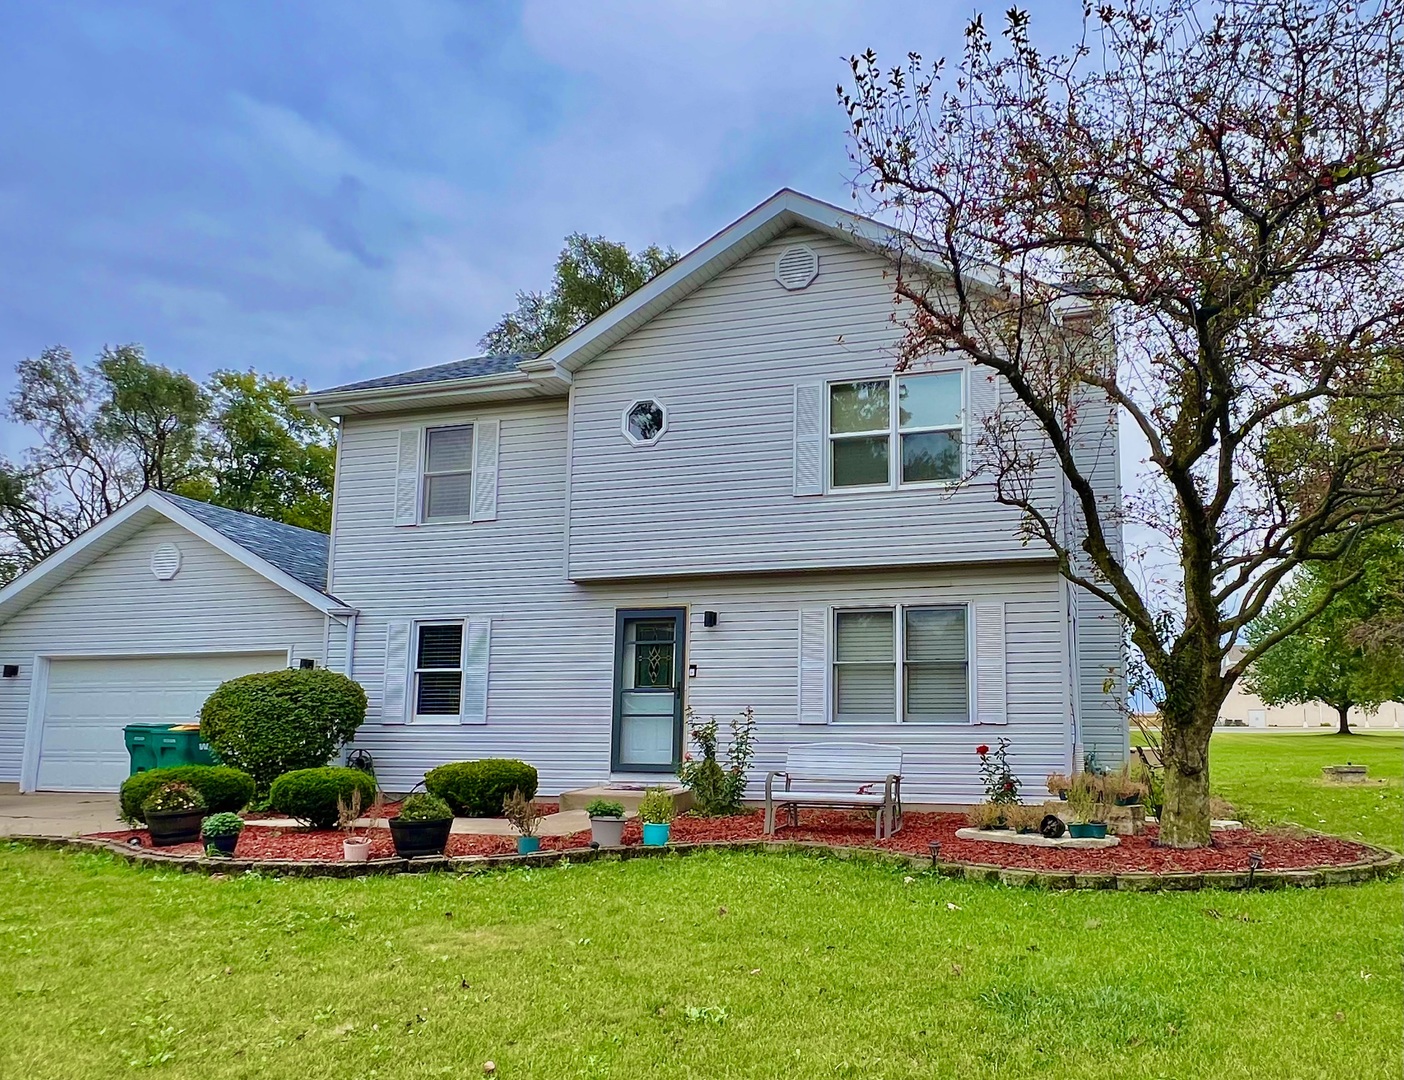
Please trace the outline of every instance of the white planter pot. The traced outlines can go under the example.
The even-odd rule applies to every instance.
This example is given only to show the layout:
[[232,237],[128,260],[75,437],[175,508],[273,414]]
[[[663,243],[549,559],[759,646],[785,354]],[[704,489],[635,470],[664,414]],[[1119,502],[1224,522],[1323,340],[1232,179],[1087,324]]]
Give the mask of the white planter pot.
[[361,863],[368,862],[371,844],[369,838],[365,839],[349,839],[342,841],[345,861]]
[[591,817],[592,838],[595,843],[602,847],[609,847],[622,846],[622,835],[625,823],[623,818],[609,817]]

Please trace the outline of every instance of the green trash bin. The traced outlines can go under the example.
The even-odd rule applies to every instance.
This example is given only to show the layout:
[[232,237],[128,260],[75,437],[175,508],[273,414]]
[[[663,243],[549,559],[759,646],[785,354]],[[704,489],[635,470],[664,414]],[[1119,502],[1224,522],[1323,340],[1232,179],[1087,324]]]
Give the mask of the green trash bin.
[[201,740],[198,724],[136,723],[125,726],[124,735],[131,762],[131,775],[151,769],[194,764],[215,764],[215,757],[209,745]]

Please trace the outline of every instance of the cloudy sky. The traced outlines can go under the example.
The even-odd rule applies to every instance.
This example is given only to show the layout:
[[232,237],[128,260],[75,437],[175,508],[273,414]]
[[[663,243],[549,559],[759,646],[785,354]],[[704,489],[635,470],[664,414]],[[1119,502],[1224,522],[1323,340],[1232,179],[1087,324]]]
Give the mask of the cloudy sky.
[[201,374],[219,366],[254,367],[322,385],[465,356],[520,289],[541,287],[565,234],[580,229],[640,246],[655,242],[686,250],[784,185],[841,203],[849,198],[844,118],[834,94],[849,55],[871,45],[897,62],[912,48],[932,57],[956,51],[969,8],[944,4],[693,2],[480,4],[398,0],[394,3],[22,3],[0,0],[0,376],[8,393],[15,361],[59,342],[88,359],[105,343],[141,342],[153,360]]

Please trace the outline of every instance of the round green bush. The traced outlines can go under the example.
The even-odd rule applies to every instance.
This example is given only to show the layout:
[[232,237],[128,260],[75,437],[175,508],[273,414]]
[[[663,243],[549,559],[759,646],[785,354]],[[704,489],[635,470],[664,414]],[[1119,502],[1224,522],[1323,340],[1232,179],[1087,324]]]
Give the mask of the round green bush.
[[251,773],[261,791],[267,791],[275,778],[287,772],[324,766],[353,736],[364,721],[367,704],[363,687],[343,674],[325,669],[291,669],[251,674],[224,682],[209,696],[201,710],[201,732],[221,761]]
[[152,794],[167,783],[178,782],[187,784],[201,794],[211,813],[237,812],[245,808],[255,797],[254,778],[247,773],[229,766],[203,765],[187,765],[156,769],[135,774],[123,782],[120,791],[121,816],[128,822],[139,825],[145,822],[141,804]]
[[354,792],[360,791],[362,806],[370,805],[377,788],[375,779],[362,771],[341,767],[318,767],[287,772],[274,780],[269,792],[269,808],[275,812],[285,814],[313,827],[325,829],[335,827],[338,822],[338,800],[350,802]]
[[441,821],[453,817],[450,807],[445,801],[429,793],[416,793],[408,796],[402,803],[397,817],[399,821],[408,822]]
[[515,791],[520,791],[527,800],[534,798],[538,784],[537,770],[524,762],[511,759],[483,759],[475,761],[451,763],[437,767],[427,773],[424,781],[426,790],[447,802],[456,816],[479,817],[501,817],[505,799]]

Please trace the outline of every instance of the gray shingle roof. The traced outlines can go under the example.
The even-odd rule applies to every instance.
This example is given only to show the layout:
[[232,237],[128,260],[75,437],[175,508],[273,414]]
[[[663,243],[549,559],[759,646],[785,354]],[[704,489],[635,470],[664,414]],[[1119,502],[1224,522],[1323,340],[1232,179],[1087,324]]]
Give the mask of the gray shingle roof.
[[499,374],[515,370],[518,363],[524,358],[518,355],[498,355],[473,357],[368,380],[337,386],[317,393],[336,393],[348,391],[388,388],[432,383]]
[[329,537],[324,534],[165,492],[157,492],[165,499],[232,541],[317,591],[326,593],[329,546]]

